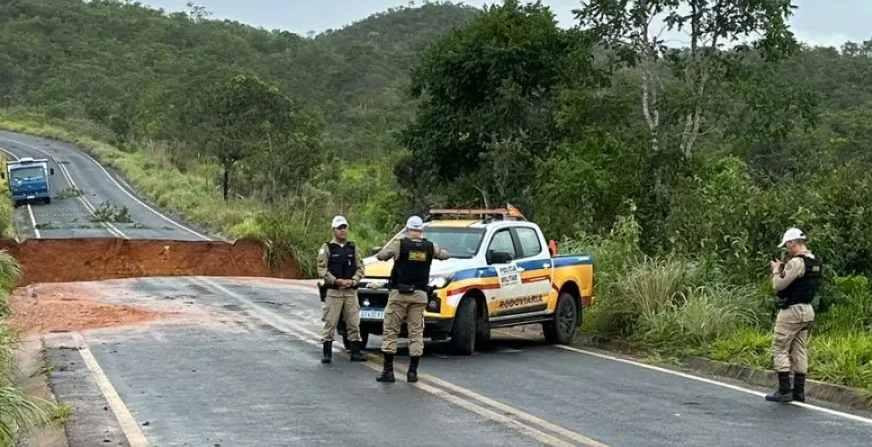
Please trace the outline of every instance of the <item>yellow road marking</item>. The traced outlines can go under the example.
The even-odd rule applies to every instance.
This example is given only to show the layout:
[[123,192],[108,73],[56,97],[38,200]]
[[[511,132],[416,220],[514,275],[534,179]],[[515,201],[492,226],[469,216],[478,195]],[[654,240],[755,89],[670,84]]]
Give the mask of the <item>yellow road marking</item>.
[[91,352],[87,344],[79,332],[73,332],[72,335],[78,346],[79,351],[87,367],[91,372],[104,396],[108,402],[119,423],[126,438],[131,447],[148,447],[149,445],[146,439],[129,410],[118,395],[116,391]]
[[[435,396],[506,426],[518,430],[522,433],[548,445],[562,447],[580,445],[592,447],[609,447],[607,445],[566,429],[474,392],[429,375],[419,373],[419,378],[443,387],[459,394],[466,395],[466,399],[422,382],[409,384]],[[191,280],[205,286],[209,286],[226,295],[237,299],[252,307],[252,314],[266,322],[288,333],[295,335],[310,344],[319,345],[320,335],[286,318],[260,306],[241,295],[228,289],[210,278],[198,277]],[[549,430],[576,442],[568,443],[522,422],[475,403],[467,399],[474,399],[491,406],[498,410]],[[373,354],[366,354],[368,361],[363,364],[376,371],[381,371],[380,357]],[[395,364],[395,372],[405,373],[408,369],[403,366]],[[335,348],[334,351],[347,358],[348,354]],[[397,380],[408,382],[401,375]]]

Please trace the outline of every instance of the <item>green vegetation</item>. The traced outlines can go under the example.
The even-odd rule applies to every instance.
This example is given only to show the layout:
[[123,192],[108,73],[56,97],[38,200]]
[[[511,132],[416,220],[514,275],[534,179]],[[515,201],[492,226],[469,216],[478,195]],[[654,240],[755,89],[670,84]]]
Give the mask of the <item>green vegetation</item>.
[[94,209],[92,220],[96,222],[109,222],[128,223],[133,221],[126,206],[122,206],[114,205],[108,202],[104,202]]
[[[811,341],[811,377],[872,389],[870,349],[872,250],[872,76],[872,41],[845,44],[841,49],[813,47],[795,41],[786,25],[792,10],[779,0],[711,5],[697,0],[626,2],[633,14],[614,9],[615,2],[592,0],[576,12],[583,29],[559,29],[548,7],[509,0],[483,10],[443,3],[394,10],[309,38],[209,19],[203,8],[172,15],[117,1],[11,0],[0,9],[0,105],[0,127],[71,141],[114,169],[157,205],[227,236],[263,239],[272,256],[291,252],[311,275],[317,246],[329,236],[329,218],[341,212],[351,220],[352,235],[366,250],[397,230],[408,214],[436,206],[492,206],[513,203],[561,243],[560,250],[596,253],[598,305],[587,314],[583,330],[623,338],[651,349],[656,359],[694,354],[768,368],[773,310],[767,272],[781,234],[788,226],[799,226],[811,236],[811,249],[825,260],[827,280],[815,305],[819,316]],[[690,47],[676,48],[643,38],[651,10],[663,10],[667,25],[691,33]]]
[[54,416],[61,420],[68,415],[69,409],[56,413],[57,409],[49,402],[27,396],[16,385],[11,374],[16,366],[15,344],[17,340],[16,336],[11,329],[6,326],[5,320],[10,311],[8,300],[9,295],[16,285],[20,274],[20,269],[16,260],[4,250],[0,252],[0,447],[11,447],[17,445],[17,441],[23,432],[38,425],[49,423]]
[[[7,239],[14,239],[16,235],[14,216],[15,209],[7,189],[5,189],[0,195],[0,237]],[[6,188],[6,183],[0,183],[0,187]]]
[[63,189],[58,192],[55,198],[63,200],[64,199],[79,197],[83,194],[81,190],[73,187],[68,187]]

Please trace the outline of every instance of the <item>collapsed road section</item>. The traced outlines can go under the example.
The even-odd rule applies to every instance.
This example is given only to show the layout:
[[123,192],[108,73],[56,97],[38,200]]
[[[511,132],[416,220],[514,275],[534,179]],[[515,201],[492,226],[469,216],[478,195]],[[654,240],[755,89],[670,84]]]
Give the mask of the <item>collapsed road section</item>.
[[283,258],[272,264],[267,261],[267,254],[262,243],[254,240],[241,240],[233,242],[211,241],[147,240],[95,238],[78,239],[30,239],[20,242],[8,239],[0,241],[0,250],[6,250],[19,262],[22,271],[18,287],[36,283],[88,281],[142,277],[169,276],[232,276],[271,277],[289,279],[301,279],[302,275],[295,259]]

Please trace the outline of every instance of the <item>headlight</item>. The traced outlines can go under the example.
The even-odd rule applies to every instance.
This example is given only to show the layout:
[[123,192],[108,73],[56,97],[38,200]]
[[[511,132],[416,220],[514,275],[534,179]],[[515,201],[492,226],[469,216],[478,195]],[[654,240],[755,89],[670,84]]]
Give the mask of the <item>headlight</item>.
[[451,281],[453,275],[447,275],[445,276],[441,276],[431,277],[430,282],[429,280],[429,285],[435,289],[440,289],[446,287]]

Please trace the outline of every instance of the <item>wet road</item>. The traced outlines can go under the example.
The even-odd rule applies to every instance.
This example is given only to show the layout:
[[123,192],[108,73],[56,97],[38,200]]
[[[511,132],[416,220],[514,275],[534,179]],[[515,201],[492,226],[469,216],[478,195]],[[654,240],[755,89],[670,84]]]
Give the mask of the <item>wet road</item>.
[[[54,169],[54,175],[49,176],[52,198],[50,204],[35,203],[18,207],[16,211],[16,223],[21,238],[95,238],[102,237],[136,239],[206,240],[211,237],[202,230],[192,230],[189,224],[182,225],[174,218],[150,205],[119,178],[100,165],[86,153],[68,144],[43,138],[8,132],[0,130],[0,148],[5,152],[10,160],[26,157],[48,160],[49,167]],[[101,221],[94,218],[95,214],[103,215],[101,208],[116,209],[127,208],[129,219]],[[67,194],[75,190],[80,191],[80,195]]]
[[[84,351],[61,348],[78,345],[68,334],[47,342],[49,358],[65,367],[51,374],[59,399],[74,399],[88,425],[70,420],[71,445],[147,445],[124,442],[121,420],[127,415],[129,436],[154,446],[425,445],[582,445],[637,446],[699,445],[720,446],[868,445],[872,435],[871,415],[830,412],[809,406],[771,404],[753,393],[767,390],[748,388],[743,391],[609,359],[561,349],[508,334],[495,333],[496,349],[469,357],[446,355],[439,344],[429,344],[421,364],[422,382],[410,385],[403,380],[408,351],[401,349],[396,384],[380,384],[374,380],[380,368],[377,335],[370,338],[371,363],[351,363],[337,350],[333,365],[321,365],[319,339],[320,302],[313,290],[291,282],[205,278],[152,278],[127,281],[134,293],[110,300],[158,308],[167,303],[180,303],[212,317],[202,321],[86,331],[83,335]],[[93,356],[124,409],[114,411],[92,378],[83,356]]]

